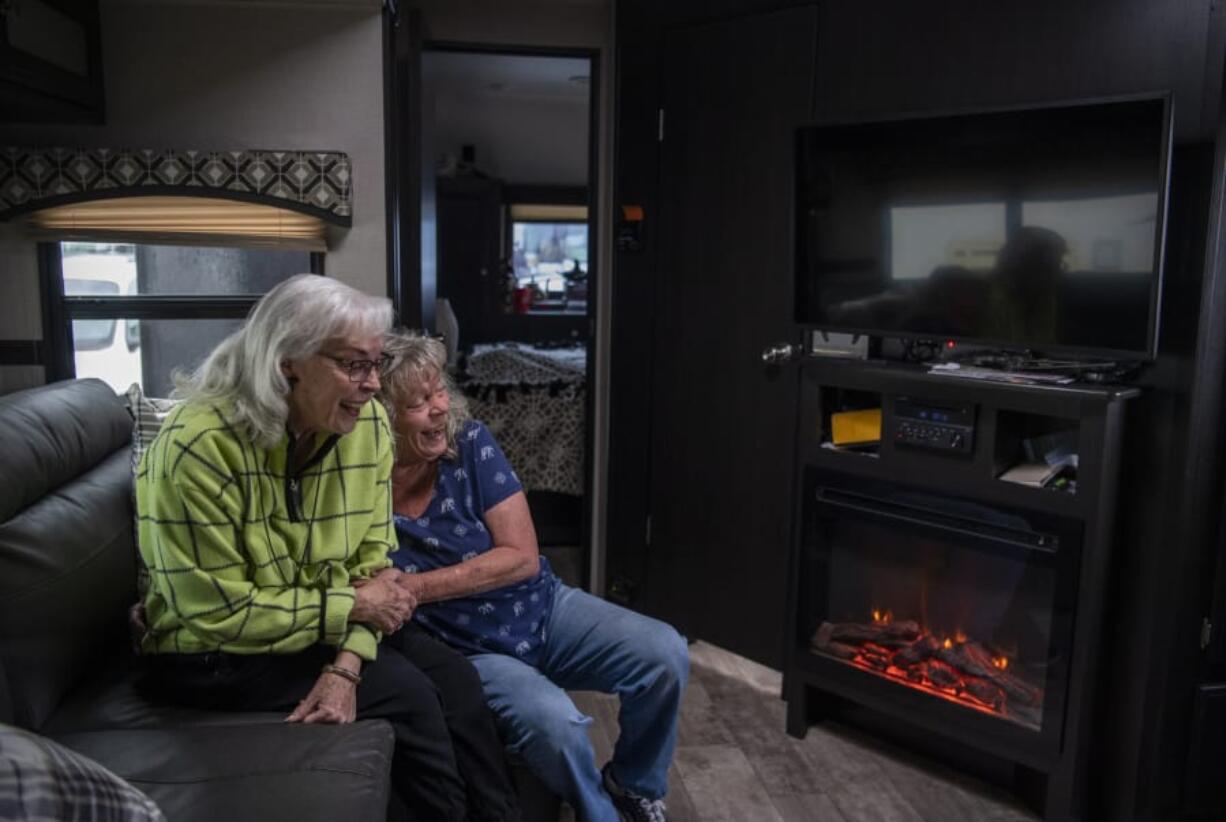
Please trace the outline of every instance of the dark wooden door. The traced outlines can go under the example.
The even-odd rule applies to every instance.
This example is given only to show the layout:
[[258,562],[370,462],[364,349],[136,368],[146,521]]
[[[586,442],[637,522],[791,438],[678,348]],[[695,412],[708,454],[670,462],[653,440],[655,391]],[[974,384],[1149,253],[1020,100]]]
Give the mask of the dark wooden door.
[[811,119],[816,13],[809,7],[679,29],[667,35],[661,170],[661,246],[652,358],[652,452],[650,530],[643,604],[690,635],[779,668],[782,664],[787,570],[791,538],[793,465],[798,374],[795,366],[768,370],[760,357],[769,344],[799,339],[792,315],[792,153],[795,128]]
[[502,256],[501,195],[500,184],[490,179],[442,179],[438,183],[437,217],[438,296],[448,298],[457,317],[460,344],[466,348],[475,343],[499,339],[497,324],[501,318],[499,261]]

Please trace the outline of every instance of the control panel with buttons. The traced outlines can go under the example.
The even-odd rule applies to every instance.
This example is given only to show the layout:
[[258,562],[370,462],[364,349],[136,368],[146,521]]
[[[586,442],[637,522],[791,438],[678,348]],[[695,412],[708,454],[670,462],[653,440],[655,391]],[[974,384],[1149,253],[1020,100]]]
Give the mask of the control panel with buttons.
[[971,454],[974,446],[975,418],[975,406],[971,404],[938,404],[899,396],[895,401],[893,438],[896,445],[924,448],[959,454]]

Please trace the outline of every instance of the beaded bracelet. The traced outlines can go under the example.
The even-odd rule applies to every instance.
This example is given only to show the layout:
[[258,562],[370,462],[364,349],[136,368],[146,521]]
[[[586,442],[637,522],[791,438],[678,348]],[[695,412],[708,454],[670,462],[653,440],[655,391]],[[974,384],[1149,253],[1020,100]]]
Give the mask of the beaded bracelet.
[[359,684],[362,680],[360,674],[343,667],[332,664],[326,664],[321,667],[323,672],[337,675],[348,680],[355,685]]

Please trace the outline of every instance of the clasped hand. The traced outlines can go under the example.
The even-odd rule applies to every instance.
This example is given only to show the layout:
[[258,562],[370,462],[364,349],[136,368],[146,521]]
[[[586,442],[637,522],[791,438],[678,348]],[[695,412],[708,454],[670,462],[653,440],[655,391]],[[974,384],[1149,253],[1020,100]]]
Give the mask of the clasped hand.
[[369,580],[355,581],[355,602],[350,615],[350,620],[369,624],[386,634],[394,633],[409,619],[417,604],[417,598],[405,587],[397,583],[401,573],[393,569],[385,569]]

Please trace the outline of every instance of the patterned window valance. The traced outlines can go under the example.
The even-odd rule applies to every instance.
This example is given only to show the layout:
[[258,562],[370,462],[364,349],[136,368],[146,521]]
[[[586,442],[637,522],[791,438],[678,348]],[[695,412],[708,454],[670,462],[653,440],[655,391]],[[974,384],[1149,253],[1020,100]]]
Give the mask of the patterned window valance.
[[341,226],[351,226],[352,188],[349,156],[340,152],[284,151],[176,151],[0,147],[0,220],[49,207],[92,200],[151,195],[219,197],[277,206],[305,213]]

